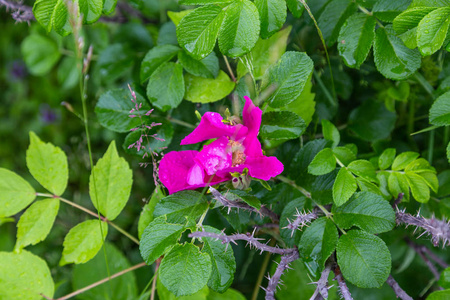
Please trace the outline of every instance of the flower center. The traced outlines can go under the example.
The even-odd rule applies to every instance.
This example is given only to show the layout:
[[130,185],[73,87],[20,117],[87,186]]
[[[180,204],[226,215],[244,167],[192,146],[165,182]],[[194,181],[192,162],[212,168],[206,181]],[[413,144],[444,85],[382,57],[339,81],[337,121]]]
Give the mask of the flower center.
[[231,148],[232,156],[232,167],[235,167],[245,163],[246,157],[245,153],[244,155],[244,150],[245,150],[242,144],[238,142],[233,140],[229,140],[228,144]]

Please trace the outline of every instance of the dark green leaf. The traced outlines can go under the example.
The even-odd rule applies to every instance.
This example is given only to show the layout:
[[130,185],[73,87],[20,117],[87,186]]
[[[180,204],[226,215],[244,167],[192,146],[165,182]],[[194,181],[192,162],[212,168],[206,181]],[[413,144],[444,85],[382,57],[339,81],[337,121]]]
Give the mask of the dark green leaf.
[[294,113],[289,111],[281,111],[279,112],[268,112],[263,114],[262,119],[260,133],[261,137],[267,139],[292,139],[297,138],[302,135],[302,134],[306,128],[306,125],[304,121],[301,117]]
[[61,55],[59,51],[58,46],[56,42],[50,38],[35,34],[32,34],[25,38],[22,43],[21,47],[21,51],[28,69],[31,74],[38,76],[42,76],[47,74],[59,60]]
[[324,10],[320,15],[318,19],[318,25],[322,32],[325,40],[328,46],[332,46],[337,40],[340,31],[342,26],[348,17],[354,13],[357,8],[356,4],[352,1],[348,0],[332,0],[334,1],[329,1]]
[[233,201],[242,201],[246,203],[252,207],[258,210],[261,208],[261,203],[259,199],[255,196],[247,193],[247,192],[240,190],[228,190],[226,196],[227,194],[228,199],[232,200]]
[[322,130],[324,138],[328,140],[333,142],[332,148],[336,147],[339,144],[340,140],[340,135],[338,130],[334,125],[334,124],[329,121],[325,119],[322,119],[321,124],[322,122]]
[[308,167],[308,171],[310,174],[317,175],[323,175],[328,173],[332,171],[336,168],[336,159],[334,155],[333,156],[333,152],[330,148],[326,148],[322,150],[314,157],[314,158],[310,165]]
[[430,110],[430,123],[434,125],[441,126],[445,126],[450,125],[450,91],[448,91],[436,99],[432,106]]
[[373,8],[373,12],[375,17],[385,22],[392,22],[397,15],[406,10],[408,6],[411,2],[411,0],[398,0],[394,1],[386,0],[380,0],[378,1],[377,1]]
[[340,206],[347,202],[357,189],[357,184],[354,176],[344,167],[340,169],[335,181],[333,185],[333,200],[336,205]]
[[12,216],[19,212],[30,204],[36,197],[36,193],[32,186],[20,176],[13,172],[3,168],[0,168],[0,218]]
[[260,18],[261,26],[261,38],[265,39],[271,36],[279,30],[283,25],[286,19],[287,14],[286,9],[286,4],[285,0],[255,0],[255,4],[258,10]]
[[149,79],[153,72],[160,66],[166,62],[170,61],[174,57],[175,57],[180,50],[180,48],[174,45],[168,44],[163,45],[159,45],[155,47],[148,51],[141,64],[140,71],[140,79],[142,83]]
[[220,70],[217,77],[213,79],[194,76],[189,74],[185,74],[184,79],[186,83],[186,90],[185,99],[194,102],[206,103],[213,102],[217,101],[222,99],[228,95],[234,90],[235,84],[224,71]]
[[99,53],[96,67],[98,68],[101,76],[103,80],[108,81],[113,81],[124,75],[124,74],[130,70],[133,63],[133,57],[129,49],[125,48],[124,44],[112,44]]
[[207,208],[208,204],[206,198],[201,193],[193,191],[182,191],[163,198],[156,204],[153,214],[155,218],[165,215],[166,221],[169,223],[181,224],[185,224],[187,219],[196,220],[202,215]]
[[333,149],[333,153],[338,160],[346,166],[356,159],[356,154],[346,147],[337,147]]
[[183,74],[183,69],[181,65],[170,62],[167,62],[162,65],[152,73],[147,88],[147,95],[151,103],[162,111],[166,111],[172,108],[176,108],[181,102],[185,93],[185,88]]
[[186,71],[195,76],[198,76],[206,78],[214,78],[218,76],[219,72],[219,61],[215,53],[213,52],[203,59],[201,60],[197,60],[193,58],[184,51],[180,51],[178,54],[178,59],[180,63]]
[[389,202],[387,201],[381,196],[368,192],[359,192],[354,194],[348,202],[339,207],[333,206],[332,208],[333,218],[339,227],[346,229],[356,226],[370,233],[380,233],[392,230],[395,224],[395,214]]
[[[432,11],[436,9],[435,7],[417,7],[415,8],[409,9],[403,12],[396,17],[393,22],[393,27],[397,34],[403,34],[409,31],[416,31],[419,23],[424,17]],[[414,38],[417,36],[414,34]]]

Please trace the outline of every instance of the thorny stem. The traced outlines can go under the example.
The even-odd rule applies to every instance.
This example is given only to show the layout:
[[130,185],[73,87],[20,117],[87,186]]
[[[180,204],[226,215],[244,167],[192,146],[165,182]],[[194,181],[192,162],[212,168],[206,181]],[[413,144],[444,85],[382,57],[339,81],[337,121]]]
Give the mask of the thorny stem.
[[321,295],[324,299],[328,299],[328,277],[330,273],[331,269],[331,265],[329,262],[325,267],[325,268],[322,272],[320,278],[317,283],[317,287],[313,295],[310,299],[311,300],[315,300],[317,295]]
[[[252,300],[256,300],[258,297],[262,281],[263,281],[264,275],[266,271],[270,260],[271,254],[270,252],[266,252],[263,262],[263,263],[261,266],[258,276],[252,295]],[[275,244],[275,241],[273,240],[270,242],[272,246],[273,245]]]
[[84,292],[100,285],[108,281],[127,273],[135,270],[142,267],[146,266],[146,265],[145,261],[141,263],[124,270],[110,276],[111,277],[105,278],[103,279],[83,288],[73,292],[65,296],[55,299],[56,300],[64,300],[69,299]]
[[430,260],[426,257],[424,253],[420,248],[414,246],[416,245],[410,241],[408,241],[408,243],[416,252],[422,259],[426,264],[430,270],[433,274],[436,280],[439,280],[440,275],[437,269]]
[[399,298],[402,300],[413,300],[413,298],[408,295],[399,285],[392,276],[393,275],[389,275],[388,279],[386,281],[391,287],[394,291],[398,299]]
[[272,277],[268,276],[269,282],[267,288],[265,289],[266,295],[265,299],[268,300],[275,300],[275,293],[279,283],[281,282],[281,277],[285,270],[289,268],[289,264],[299,258],[299,254],[298,251],[295,251],[290,254],[282,256],[278,265],[275,272]]
[[336,264],[335,263],[334,271],[335,275],[335,279],[338,283],[341,293],[343,299],[346,300],[353,300],[353,299],[346,283],[343,277],[340,269],[338,265]]
[[[96,218],[100,215],[82,206],[62,197],[50,194],[42,193],[36,193],[36,196],[39,196],[49,198],[54,198],[58,199],[63,202],[83,211]],[[139,240],[134,237],[123,229],[118,226],[114,223],[106,218],[102,216],[100,216],[100,220],[104,222],[106,222],[131,240],[138,245],[139,245]]]

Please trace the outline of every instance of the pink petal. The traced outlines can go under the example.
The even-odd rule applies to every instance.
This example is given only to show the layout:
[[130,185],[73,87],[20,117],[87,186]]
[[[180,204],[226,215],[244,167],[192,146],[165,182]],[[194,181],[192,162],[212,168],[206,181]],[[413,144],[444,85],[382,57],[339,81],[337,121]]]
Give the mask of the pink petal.
[[193,185],[200,184],[204,183],[204,177],[205,177],[203,168],[198,164],[196,162],[191,168],[188,173],[187,178],[187,182],[189,185]]
[[248,96],[244,96],[245,101],[246,100],[243,111],[243,123],[248,129],[247,137],[248,136],[257,136],[261,125],[262,112],[261,109],[255,106],[252,101]]
[[248,130],[244,125],[238,124],[234,126],[222,123],[223,118],[219,113],[211,112],[206,112],[202,117],[200,123],[194,131],[183,139],[180,144],[182,145],[198,143],[206,140],[220,137],[224,136],[228,136],[236,140],[240,139],[245,136]]
[[202,165],[208,175],[213,175],[217,173],[217,171],[222,170],[228,168],[232,166],[232,155],[231,148],[228,144],[228,139],[225,137],[221,137],[210,144],[204,147],[196,157],[195,159],[198,164]]
[[251,136],[247,136],[243,143],[243,145],[245,148],[245,153],[247,157],[258,157],[263,156],[261,145],[257,137],[256,136],[252,137]]
[[262,157],[247,157],[245,165],[249,170],[249,175],[252,177],[264,180],[268,180],[272,177],[274,177],[282,173],[284,169],[283,164],[275,157],[260,156]]

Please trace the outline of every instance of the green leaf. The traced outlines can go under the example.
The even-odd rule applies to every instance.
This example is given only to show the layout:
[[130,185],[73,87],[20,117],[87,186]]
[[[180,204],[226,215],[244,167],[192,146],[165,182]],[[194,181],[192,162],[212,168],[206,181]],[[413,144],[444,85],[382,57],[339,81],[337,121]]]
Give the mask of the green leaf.
[[121,77],[125,74],[131,70],[134,62],[134,56],[130,49],[123,44],[116,43],[108,46],[102,51],[99,53],[96,68],[98,68],[100,75],[102,80],[106,82],[112,82]]
[[58,0],[55,5],[53,9],[51,18],[53,24],[52,24],[54,28],[57,33],[63,36],[65,36],[72,32],[72,27],[70,23],[70,17],[66,2],[63,0]]
[[447,146],[447,152],[446,150],[447,154],[447,158],[450,164],[450,141],[449,144]]
[[13,172],[3,168],[0,168],[0,218],[12,216],[19,212],[30,204],[36,197],[36,193],[32,186],[20,176]]
[[58,0],[36,0],[33,6],[33,14],[38,22],[45,28],[47,32],[50,32],[52,28],[52,19],[53,11],[55,7]]
[[441,48],[447,35],[447,33],[450,23],[450,18],[447,17],[450,13],[450,7],[443,7],[435,10],[426,15],[419,23],[417,29],[417,41],[418,47],[422,55],[425,56],[431,55]]
[[103,8],[102,13],[107,15],[111,14],[114,11],[118,0],[104,0]]
[[412,172],[405,172],[406,177],[408,181],[410,188],[411,188],[411,192],[416,201],[420,202],[421,203],[425,203],[429,201],[430,197],[430,193],[428,185],[424,178]]
[[39,257],[27,251],[24,250],[19,253],[0,252],[0,259],[1,263],[0,274],[0,299],[41,300],[42,298],[41,294],[42,294],[49,298],[53,298],[55,288],[51,273],[45,261]]
[[329,121],[325,119],[322,119],[321,123],[322,125],[322,129],[323,135],[325,139],[333,142],[332,147],[333,148],[337,146],[339,144],[340,140],[340,135],[338,130],[334,125],[334,124]]
[[174,26],[178,26],[178,25],[184,16],[185,16],[193,11],[193,9],[186,9],[188,10],[183,10],[178,12],[170,11],[167,12],[167,14],[170,19],[176,25]]
[[75,87],[79,82],[80,71],[77,67],[78,60],[74,57],[65,56],[61,61],[58,67],[57,72],[57,77],[58,83],[63,90],[69,90]]
[[244,202],[254,208],[258,210],[261,208],[261,204],[260,200],[256,196],[249,194],[245,191],[241,190],[228,190],[226,194],[226,195],[229,200],[236,201],[240,201]]
[[28,69],[32,75],[38,76],[42,76],[47,74],[59,60],[61,56],[57,43],[49,37],[45,37],[37,34],[32,34],[24,39],[21,45],[21,52],[23,56]]
[[145,229],[142,235],[140,243],[140,252],[142,257],[148,265],[150,265],[168,250],[175,244],[176,244],[185,228],[184,225],[176,224],[171,224],[166,222],[164,217],[160,217],[153,220]]
[[336,147],[333,149],[333,153],[338,160],[346,166],[356,159],[356,154],[346,147]]
[[333,1],[329,1],[324,10],[320,15],[318,19],[318,25],[322,32],[324,38],[328,46],[332,46],[337,40],[340,31],[342,26],[348,17],[354,13],[357,8],[356,4],[352,1],[346,0],[335,0]]
[[388,182],[388,186],[390,194],[394,197],[397,198],[400,193],[403,193],[406,200],[409,200],[409,184],[405,175],[401,173],[397,172],[393,172],[389,174]]
[[186,90],[185,99],[194,102],[206,103],[213,102],[217,101],[222,99],[228,95],[234,90],[235,84],[229,77],[226,73],[220,70],[218,76],[214,79],[205,78],[201,77],[197,77],[189,74],[185,74],[184,79],[186,83]]
[[412,50],[405,46],[402,40],[394,34],[393,29],[390,27],[381,28],[381,27],[376,30],[376,36],[374,44],[374,56],[377,69],[387,78],[395,80],[402,80],[407,78],[413,74],[420,66],[421,62],[421,55],[417,49]]
[[446,289],[450,289],[450,268],[446,268],[441,274],[440,277],[438,284],[442,287]]
[[357,185],[356,181],[354,177],[347,169],[348,168],[343,167],[339,171],[333,186],[332,193],[333,191],[333,200],[336,205],[340,206],[347,202],[357,189]]
[[332,208],[333,218],[338,226],[344,229],[348,229],[354,226],[356,226],[369,233],[380,233],[392,230],[395,225],[395,213],[388,201],[384,200],[382,196],[367,192],[359,192],[354,194],[348,202],[339,207],[333,206]]
[[384,241],[378,237],[360,230],[351,230],[340,237],[337,247],[337,260],[345,279],[359,287],[364,288],[379,288],[386,280],[391,270],[391,258],[390,253]]
[[429,172],[431,172],[436,173],[436,172],[435,168],[430,165],[430,164],[426,159],[422,158],[419,158],[411,162],[405,167],[405,171],[412,171],[416,173]]
[[[211,275],[208,282],[208,286],[215,291],[222,293],[228,289],[232,283],[234,278],[234,274],[236,270],[236,263],[233,251],[233,249],[227,245],[222,243],[222,242],[207,238],[204,238],[202,252],[209,254],[211,260],[212,268]],[[222,232],[217,229],[209,226],[204,226],[204,231],[219,234]]]
[[302,16],[303,12],[305,9],[300,0],[286,0],[286,3],[289,10],[295,18],[299,18]]
[[285,227],[289,224],[289,221],[293,221],[296,217],[297,212],[301,212],[305,210],[305,206],[307,203],[307,199],[304,195],[293,199],[288,203],[284,207],[280,219],[279,228],[281,237],[288,247],[292,247],[299,243],[302,231],[298,230],[293,231]]
[[450,295],[450,289],[445,289],[447,290],[442,290],[433,292],[425,299],[429,300],[444,300],[449,299]]
[[393,27],[397,34],[403,34],[414,31],[414,39],[416,39],[416,31],[420,21],[428,14],[432,11],[436,9],[435,7],[416,7],[407,10],[403,12],[396,17],[393,22]]
[[[129,89],[113,89],[115,90],[110,90],[101,95],[96,105],[95,110],[99,123],[110,130],[118,132],[127,132],[134,128],[139,126],[142,122],[141,118],[148,119],[145,114],[151,109],[148,103],[139,93],[135,92],[137,104],[132,102],[133,98]],[[142,105],[140,109],[136,111],[136,105],[140,105]],[[133,119],[130,115],[137,115]],[[134,109],[132,113],[129,112]]]
[[125,206],[129,198],[133,181],[132,176],[132,172],[128,164],[124,158],[118,156],[115,141],[112,141],[103,157],[97,162],[92,171],[89,180],[89,193],[94,207],[104,216],[109,220],[113,220],[118,216]]
[[268,38],[281,29],[287,17],[286,4],[285,0],[255,0],[255,4],[258,10],[261,24],[261,37],[264,39]]
[[298,244],[300,256],[305,262],[314,261],[318,263],[321,269],[323,269],[328,258],[335,250],[338,239],[338,234],[337,229],[333,222],[325,217],[321,217],[313,222],[303,233],[299,244]]
[[[185,296],[177,297],[171,292],[162,284],[160,279],[159,276],[157,278],[156,289],[158,296],[160,300],[208,300],[207,296],[211,294],[213,291],[206,285],[201,289],[195,293]],[[140,300],[145,300],[149,298],[151,292],[148,292],[142,296],[144,297],[139,299]]]
[[103,7],[103,0],[79,0],[78,5],[79,3],[79,11],[83,16],[83,22],[86,24],[90,24],[96,22],[100,17],[102,13]]
[[212,4],[197,8],[182,19],[177,27],[177,36],[180,46],[187,51],[190,55],[196,59],[202,59],[209,55],[213,50],[217,36],[224,20],[225,14],[221,6]]
[[350,171],[354,174],[363,178],[371,182],[378,183],[379,183],[376,174],[374,166],[368,161],[366,160],[355,160],[348,165],[348,170]]
[[60,267],[69,263],[73,263],[77,264],[84,263],[92,259],[98,252],[101,248],[108,232],[108,224],[99,220],[89,220],[78,224],[70,230],[64,239],[62,257],[60,261]]
[[289,111],[281,111],[277,112],[268,112],[263,114],[262,119],[261,125],[260,134],[263,139],[272,139],[276,140],[281,139],[293,139],[297,138],[302,135],[302,134],[306,128],[306,125],[304,121],[301,117],[294,113]]
[[399,171],[405,169],[407,165],[409,165],[412,161],[416,160],[419,155],[418,153],[410,151],[406,151],[398,155],[395,159],[392,164],[392,170],[397,171]]
[[223,293],[219,293],[212,290],[210,290],[207,300],[246,300],[245,296],[240,292],[234,289],[230,288]]
[[[108,277],[108,274],[114,274],[127,269],[132,266],[124,254],[120,251],[112,244],[105,242],[105,252],[101,251],[91,260],[85,264],[75,265],[73,270],[72,281],[73,289],[78,290],[103,279]],[[77,295],[77,299],[84,300],[98,300],[113,299],[134,300],[138,299],[136,281],[136,277],[133,272],[129,272],[118,277],[109,280],[110,283],[99,285],[82,293]],[[105,256],[106,254],[108,265],[108,269],[105,263]]]
[[160,45],[156,46],[148,51],[143,60],[141,64],[140,71],[140,77],[141,83],[145,82],[153,73],[158,67],[174,58],[181,49],[174,45],[168,44]]
[[306,83],[302,92],[299,97],[280,110],[285,110],[293,112],[300,116],[305,122],[307,127],[311,123],[315,110],[316,103],[314,100],[316,94],[311,92],[312,88],[312,83],[310,78]]
[[181,245],[177,245],[171,249],[169,253],[164,256],[159,269],[159,274],[161,282],[164,286],[176,296],[180,296],[192,294],[201,289],[209,280],[212,269],[212,265],[210,257],[207,253],[201,253],[197,247],[189,243]]
[[153,192],[150,201],[146,204],[144,206],[140,215],[138,223],[138,236],[140,240],[142,238],[141,237],[145,229],[154,218],[154,217],[153,213],[156,205],[164,196],[164,195],[161,190],[161,186],[157,186]]
[[68,167],[67,158],[64,152],[60,148],[55,146],[50,143],[43,143],[34,132],[30,131],[30,144],[26,154],[26,161],[28,169],[35,179],[45,188],[52,193],[59,196],[63,194],[67,186],[68,180]]
[[205,196],[198,192],[194,191],[181,191],[163,198],[156,204],[153,214],[155,218],[165,215],[166,219],[166,222],[170,223],[181,224],[185,224],[187,219],[196,220],[201,216],[208,207],[208,203]]
[[235,0],[180,0],[179,3],[181,5],[202,5],[213,4],[217,4],[233,2]]
[[230,57],[238,57],[251,51],[255,45],[258,39],[260,31],[260,22],[257,8],[254,3],[248,0],[241,0],[239,1],[235,1],[229,6],[227,8],[225,12],[225,16],[218,39],[219,48],[222,53]]
[[439,7],[450,6],[450,0],[412,0],[412,2],[409,7],[409,8],[420,7]]
[[356,13],[349,17],[342,27],[338,39],[338,48],[340,56],[342,57],[346,65],[353,68],[359,68],[366,59],[369,52],[372,46],[373,41],[375,37],[375,30],[376,20],[372,16],[361,13]]
[[[253,76],[257,80],[262,78],[266,71],[271,65],[275,64],[282,55],[285,52],[288,38],[292,28],[291,26],[287,26],[286,28],[274,34],[269,38],[264,40],[262,39],[258,39],[257,43],[250,53],[239,60],[237,67],[238,78],[242,77],[249,72],[249,68],[251,68]],[[251,63],[248,65],[243,63],[247,60]]]
[[176,108],[181,102],[185,93],[185,90],[183,74],[183,69],[181,65],[170,62],[167,62],[162,65],[152,73],[147,88],[147,95],[151,103],[162,111],[166,111],[172,108]]
[[381,170],[384,170],[390,167],[392,164],[394,160],[396,153],[396,149],[394,148],[388,148],[384,150],[378,159],[378,165]]
[[436,99],[432,106],[430,110],[430,123],[437,126],[445,126],[450,125],[450,91],[448,91]]
[[206,78],[214,78],[218,76],[219,72],[219,61],[215,53],[213,52],[203,59],[201,60],[197,60],[193,58],[184,51],[180,51],[178,54],[178,59],[180,63],[184,68],[188,72],[193,75]]
[[326,148],[322,150],[314,157],[314,158],[310,165],[308,167],[308,171],[309,173],[317,176],[327,174],[332,171],[336,168],[336,159],[334,155],[333,156],[333,152],[330,148]]
[[275,108],[282,107],[290,103],[299,97],[301,94],[305,85],[313,71],[313,63],[306,53],[289,51],[289,52],[284,53],[276,65],[269,70],[270,84],[275,85],[276,89],[268,100],[271,107]]
[[366,180],[360,177],[357,177],[356,180],[357,184],[361,191],[365,191],[373,193],[384,197],[383,193],[382,192],[378,186],[373,183]]
[[435,172],[421,172],[417,174],[422,177],[430,188],[432,190],[436,193],[438,192],[439,186],[439,182]]
[[394,1],[386,0],[380,0],[375,3],[373,9],[373,13],[375,17],[385,22],[392,22],[395,18],[398,15],[407,9],[408,6],[411,2],[411,0],[398,0]]
[[15,247],[16,252],[29,245],[34,245],[46,238],[52,227],[59,210],[59,199],[46,199],[41,201],[36,202],[29,207],[21,217],[17,225],[17,239]]

